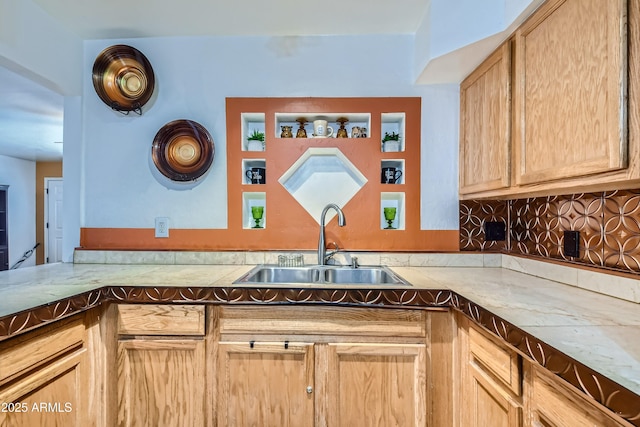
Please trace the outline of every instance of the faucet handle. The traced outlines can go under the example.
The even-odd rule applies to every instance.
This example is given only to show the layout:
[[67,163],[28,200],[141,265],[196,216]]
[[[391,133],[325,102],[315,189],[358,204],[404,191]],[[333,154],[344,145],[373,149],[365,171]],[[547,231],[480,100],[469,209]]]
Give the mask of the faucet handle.
[[330,245],[332,245],[336,248],[334,250],[326,252],[325,257],[325,262],[332,258],[340,249],[337,243],[335,242],[331,242]]

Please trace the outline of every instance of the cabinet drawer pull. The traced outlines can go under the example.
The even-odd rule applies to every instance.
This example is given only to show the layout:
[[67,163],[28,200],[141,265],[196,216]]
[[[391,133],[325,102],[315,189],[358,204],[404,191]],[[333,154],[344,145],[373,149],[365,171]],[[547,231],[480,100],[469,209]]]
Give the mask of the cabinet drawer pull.
[[250,348],[253,349],[254,347],[255,342],[256,341],[252,340],[248,343],[250,344]]
[[313,387],[311,386],[307,386],[306,390],[307,394],[312,394],[313,391]]
[[289,341],[285,341],[284,344],[284,348],[287,349],[289,348]]

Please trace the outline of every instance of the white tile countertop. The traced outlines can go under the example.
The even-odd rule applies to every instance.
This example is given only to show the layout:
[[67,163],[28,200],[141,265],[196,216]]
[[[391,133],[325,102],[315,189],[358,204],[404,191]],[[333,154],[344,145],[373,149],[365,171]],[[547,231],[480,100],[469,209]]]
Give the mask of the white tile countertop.
[[[454,292],[640,396],[640,280],[616,276],[527,259],[495,254],[357,254],[361,265],[387,264],[417,289],[450,290]],[[273,263],[278,254],[262,253],[225,253],[216,257],[206,253],[192,253],[188,256],[180,253],[109,253],[92,251],[77,255],[75,264],[53,264],[0,272],[0,319],[20,312],[109,286],[147,287],[230,287],[234,281],[258,263]],[[313,258],[313,254],[305,254],[305,258]]]

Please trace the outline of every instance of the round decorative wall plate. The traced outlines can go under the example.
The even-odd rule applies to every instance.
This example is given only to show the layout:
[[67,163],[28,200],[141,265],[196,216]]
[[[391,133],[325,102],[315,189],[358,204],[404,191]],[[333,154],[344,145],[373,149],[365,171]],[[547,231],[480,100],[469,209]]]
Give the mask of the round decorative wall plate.
[[173,181],[183,182],[196,180],[204,175],[210,167],[214,158],[214,143],[208,131],[201,125],[194,121],[181,119],[170,122],[163,126],[155,136],[152,146],[152,159],[157,169],[165,176]]
[[153,70],[147,58],[139,50],[127,45],[113,45],[103,50],[97,57],[94,63],[92,74],[93,84],[97,94],[104,103],[115,110],[127,114],[131,111],[141,114],[141,109],[149,100],[152,95],[155,84],[155,78]]

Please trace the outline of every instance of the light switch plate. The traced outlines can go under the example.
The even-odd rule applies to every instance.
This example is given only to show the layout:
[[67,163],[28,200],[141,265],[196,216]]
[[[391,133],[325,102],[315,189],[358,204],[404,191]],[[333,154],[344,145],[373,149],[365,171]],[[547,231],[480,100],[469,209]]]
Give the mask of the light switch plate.
[[155,217],[155,238],[169,238],[169,217]]

